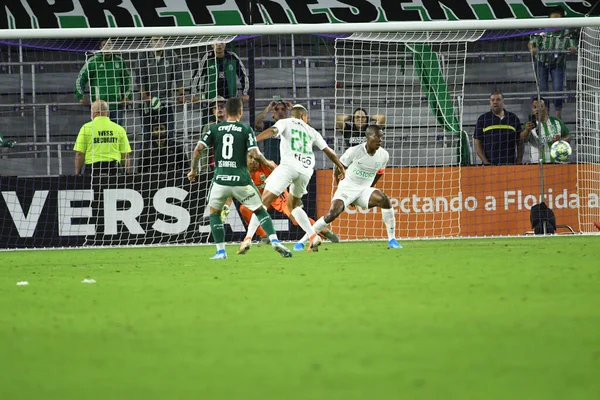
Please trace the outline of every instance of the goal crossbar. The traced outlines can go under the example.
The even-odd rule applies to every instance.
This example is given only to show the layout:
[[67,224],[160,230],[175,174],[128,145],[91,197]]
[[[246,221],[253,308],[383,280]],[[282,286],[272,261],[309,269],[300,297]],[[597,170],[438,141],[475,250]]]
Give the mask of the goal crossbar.
[[594,17],[575,17],[571,18],[560,18],[477,20],[443,21],[416,21],[364,23],[330,24],[291,24],[226,26],[160,27],[95,28],[43,29],[16,29],[0,30],[0,39],[62,39],[85,38],[151,36],[183,36],[206,35],[262,35],[283,33],[288,34],[310,34],[314,33],[331,34],[342,34],[368,32],[431,31],[522,29],[557,29],[600,26],[600,18]]

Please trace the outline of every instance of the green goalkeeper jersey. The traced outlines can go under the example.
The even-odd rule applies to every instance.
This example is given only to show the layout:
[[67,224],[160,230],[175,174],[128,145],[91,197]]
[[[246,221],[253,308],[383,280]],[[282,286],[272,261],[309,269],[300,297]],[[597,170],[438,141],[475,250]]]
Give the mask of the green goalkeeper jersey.
[[215,166],[213,182],[227,186],[244,186],[252,184],[252,180],[247,167],[247,154],[250,149],[257,148],[257,143],[253,129],[249,126],[240,122],[225,121],[217,124],[211,125],[207,132],[203,135],[200,141],[205,147],[212,147],[214,156]]
[[75,89],[78,100],[80,100],[84,97],[85,87],[89,81],[90,93],[90,99],[92,102],[99,99],[108,102],[110,110],[114,110],[118,108],[120,103],[123,98],[131,99],[132,94],[130,73],[123,59],[115,54],[108,57],[100,53],[97,53],[87,61],[80,71],[75,84]]

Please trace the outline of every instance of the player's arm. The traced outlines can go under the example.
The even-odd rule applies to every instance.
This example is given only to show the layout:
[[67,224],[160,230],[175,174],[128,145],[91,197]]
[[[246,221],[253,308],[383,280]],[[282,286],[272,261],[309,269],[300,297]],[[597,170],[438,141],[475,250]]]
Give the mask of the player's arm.
[[196,179],[197,173],[199,167],[199,163],[201,156],[202,150],[206,148],[205,144],[201,142],[198,142],[194,150],[192,158],[191,166],[190,170],[187,175],[189,180],[193,183]]
[[248,152],[258,163],[265,166],[271,170],[271,171],[275,169],[276,165],[273,161],[266,159],[264,156],[257,147],[254,147],[250,149],[249,148]]
[[261,132],[256,138],[257,141],[260,141],[268,139],[279,134],[279,130],[277,127],[273,126]]
[[[334,180],[336,185],[338,184],[340,180],[339,175],[340,177],[341,173],[340,169],[336,166],[334,166]],[[347,168],[348,167],[342,164],[344,168],[344,174],[345,176],[345,171]]]
[[334,164],[336,167],[335,172],[337,181],[342,180],[343,180],[345,176],[345,172],[346,168],[345,167],[340,160],[337,155],[331,148],[327,147],[323,149],[323,151],[327,156]]

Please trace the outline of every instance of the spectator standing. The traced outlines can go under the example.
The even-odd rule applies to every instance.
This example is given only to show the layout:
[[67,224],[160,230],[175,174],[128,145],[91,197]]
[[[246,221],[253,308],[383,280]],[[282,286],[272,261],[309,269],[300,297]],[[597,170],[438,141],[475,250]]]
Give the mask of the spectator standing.
[[165,44],[163,37],[153,37],[150,44],[155,50],[147,54],[145,58],[140,61],[139,73],[141,96],[144,105],[142,109],[144,131],[149,138],[152,121],[157,118],[166,121],[169,134],[172,135],[174,131],[174,112],[173,91],[176,91],[176,103],[185,103],[185,97],[181,63],[179,57],[172,50],[164,48]]
[[[288,113],[292,107],[292,103],[288,101],[284,101],[280,98],[269,103],[265,109],[256,116],[256,120],[255,127],[258,132],[261,132],[274,126],[276,122],[282,119],[288,118]],[[264,148],[263,148],[265,156],[269,159],[279,162],[280,157],[279,148],[279,140],[275,138],[270,138],[264,141]],[[270,120],[265,120],[266,117],[270,112],[273,118]]]
[[91,110],[92,121],[88,122],[82,126],[77,137],[74,149],[76,154],[75,161],[75,174],[82,174],[82,168],[85,164],[84,173],[87,175],[92,175],[103,174],[114,175],[118,174],[120,167],[124,165],[126,172],[130,172],[130,162],[129,153],[131,153],[131,148],[124,128],[112,121],[108,118],[109,106],[104,100],[97,100],[92,103]]
[[[132,96],[131,75],[126,63],[121,57],[116,54],[111,52],[112,48],[110,41],[106,39],[100,42],[99,51],[89,59],[86,62],[80,71],[75,83],[75,93],[80,103],[89,107],[90,101],[103,100],[107,102],[109,106],[109,118],[121,126],[123,122],[123,111],[131,101]],[[88,99],[85,94],[85,86],[89,83],[90,91]]]
[[[565,51],[568,50],[571,54],[575,53],[577,49],[574,37],[573,32],[568,29],[554,31],[542,32],[531,36],[529,43],[529,48],[532,53],[537,59],[536,67],[538,76],[539,86],[541,92],[548,92],[549,88],[549,80],[551,77],[553,90],[559,96],[554,100],[555,110],[555,116],[560,119],[563,106],[563,92],[565,87],[566,65],[566,56]],[[557,6],[550,9],[549,18],[561,18],[565,16],[565,11],[561,6]]]
[[489,102],[491,110],[481,115],[477,121],[474,136],[474,143],[476,152],[484,165],[490,165],[515,164],[516,161],[522,159],[522,146],[520,146],[521,123],[517,115],[504,109],[504,101],[503,94],[499,91],[495,91],[490,94]]
[[226,43],[216,43],[212,45],[213,50],[207,52],[201,60],[198,69],[193,77],[193,85],[194,93],[192,99],[195,102],[202,100],[210,101],[220,96],[226,99],[230,98],[237,97],[237,83],[239,78],[241,84],[242,92],[241,99],[245,104],[248,100],[249,81],[245,66],[239,56],[234,52],[226,50]]
[[570,132],[563,122],[559,119],[548,115],[545,99],[540,98],[538,103],[538,98],[534,97],[532,101],[532,121],[527,122],[525,129],[521,133],[521,143],[530,143],[532,148],[531,155],[531,161],[536,162],[541,158],[544,163],[550,163],[555,161],[550,155],[550,148],[554,142],[561,140],[570,141]]
[[369,116],[365,109],[360,107],[355,109],[351,115],[340,115],[336,116],[336,129],[343,134],[344,142],[344,150],[350,147],[366,142],[366,138],[365,134],[367,127],[371,124],[376,124],[382,128],[385,125],[386,119],[385,115],[380,114]]

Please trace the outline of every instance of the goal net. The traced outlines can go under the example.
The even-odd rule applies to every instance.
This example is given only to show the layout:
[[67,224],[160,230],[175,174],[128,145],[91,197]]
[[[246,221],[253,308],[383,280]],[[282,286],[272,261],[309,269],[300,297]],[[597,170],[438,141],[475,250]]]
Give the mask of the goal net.
[[[390,161],[376,186],[389,196],[396,215],[398,238],[523,235],[531,231],[530,209],[543,201],[554,211],[559,232],[595,232],[593,222],[599,220],[600,173],[599,166],[600,65],[598,28],[572,29],[562,45],[548,51],[542,44],[558,30],[514,30],[370,33],[346,35],[295,35],[144,37],[97,39],[4,41],[1,45],[0,76],[5,91],[0,96],[0,130],[4,144],[0,148],[0,242],[2,248],[101,245],[136,245],[198,243],[210,241],[206,204],[212,170],[210,153],[203,155],[197,183],[187,181],[191,154],[203,130],[223,116],[221,98],[246,95],[242,122],[250,124],[258,134],[279,119],[288,117],[291,104],[300,103],[308,109],[310,122],[340,156],[351,146],[364,144],[364,125],[381,124]],[[81,126],[90,121],[90,103],[98,99],[107,101],[109,118],[125,127],[131,152],[115,176],[101,159],[93,175],[76,175],[74,145]],[[349,207],[331,227],[342,240],[381,239],[386,237],[380,210]],[[315,220],[327,213],[334,190],[331,162],[317,151],[317,167],[303,202],[308,215]],[[226,240],[234,243],[244,237],[246,222],[235,201],[225,222]],[[284,215],[271,210],[278,234],[284,240],[298,240],[303,232]],[[569,137],[573,153],[565,162],[556,162],[549,157],[550,144],[559,136]],[[279,140],[273,138],[260,143],[262,153],[279,164]],[[226,43],[227,63],[212,50],[216,43]],[[528,135],[521,136],[529,121],[533,124]]]
[[[398,234],[403,237],[458,236],[460,232],[460,216],[464,209],[474,206],[469,198],[462,199],[460,184],[460,165],[470,164],[469,140],[462,128],[462,118],[460,112],[463,106],[467,43],[479,39],[484,32],[442,32],[434,34],[427,32],[416,32],[377,34],[357,34],[336,40],[336,101],[335,105],[336,125],[336,148],[340,154],[352,146],[364,144],[366,140],[364,133],[369,124],[381,125],[385,131],[383,147],[390,153],[389,165],[379,186],[388,194],[397,212]],[[351,239],[383,238],[386,234],[377,208],[367,210],[352,208],[335,225],[344,237]],[[404,193],[413,193],[406,198]]]
[[596,27],[581,29],[577,74],[577,129],[579,150],[577,161],[582,166],[578,170],[577,178],[579,199],[585,199],[587,207],[581,207],[579,215],[579,222],[582,231],[589,232],[595,230],[594,221],[600,221],[600,205],[597,200],[600,193],[600,51],[600,29]]

